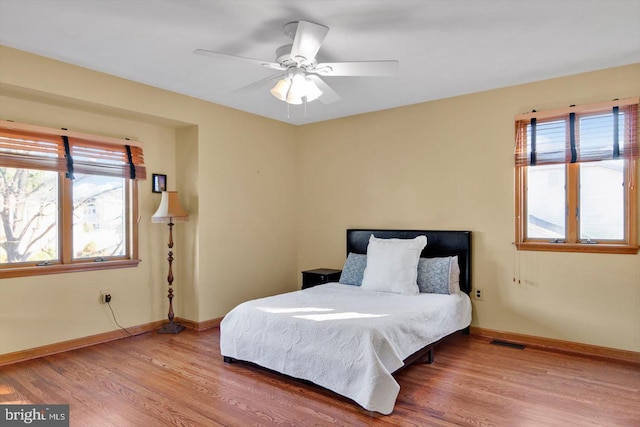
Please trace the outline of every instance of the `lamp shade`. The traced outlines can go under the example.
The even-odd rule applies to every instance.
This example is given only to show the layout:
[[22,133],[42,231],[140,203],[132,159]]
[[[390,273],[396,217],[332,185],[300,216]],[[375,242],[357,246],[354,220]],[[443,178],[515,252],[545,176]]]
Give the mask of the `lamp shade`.
[[287,79],[280,79],[276,84],[270,91],[273,96],[282,101],[285,101],[287,97],[287,94],[291,85],[290,81]]
[[157,223],[168,223],[178,221],[188,221],[188,215],[182,207],[179,201],[178,193],[175,191],[163,191],[161,201],[157,210],[152,217],[152,222]]
[[323,94],[323,93],[311,79],[307,78],[305,80],[305,85],[307,102],[311,102],[311,101],[315,100]]
[[286,99],[286,102],[292,104],[302,104],[302,99],[306,94],[306,82],[304,77],[301,73],[297,73],[292,76],[291,83]]

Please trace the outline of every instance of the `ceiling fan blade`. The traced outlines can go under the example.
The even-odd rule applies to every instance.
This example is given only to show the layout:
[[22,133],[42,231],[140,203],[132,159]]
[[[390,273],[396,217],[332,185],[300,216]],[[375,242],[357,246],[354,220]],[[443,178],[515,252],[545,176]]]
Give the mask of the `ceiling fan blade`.
[[337,101],[341,99],[340,95],[336,92],[327,84],[319,77],[316,75],[311,74],[306,76],[313,81],[316,85],[323,93],[318,99],[320,101],[324,104],[329,104]]
[[273,62],[244,57],[235,55],[227,54],[219,52],[206,50],[202,49],[196,49],[193,53],[195,54],[212,57],[220,59],[241,61],[258,65],[268,68],[279,70],[286,70],[286,67],[283,67],[279,64]]
[[320,63],[312,70],[307,71],[312,72],[324,76],[356,76],[391,77],[397,75],[399,62],[395,60],[382,60],[380,61],[366,61],[346,62]]
[[298,22],[296,31],[290,54],[292,58],[302,57],[310,61],[314,59],[329,30],[329,28],[325,26],[302,20]]
[[245,94],[253,91],[262,89],[271,86],[273,82],[285,76],[283,73],[278,75],[271,75],[252,83],[234,90],[229,93],[236,94]]

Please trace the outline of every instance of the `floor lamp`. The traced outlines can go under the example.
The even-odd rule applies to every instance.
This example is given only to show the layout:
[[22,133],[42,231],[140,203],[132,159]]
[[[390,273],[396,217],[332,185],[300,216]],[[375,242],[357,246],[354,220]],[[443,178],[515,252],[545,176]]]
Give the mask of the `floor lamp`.
[[175,334],[181,332],[185,327],[173,322],[174,314],[172,305],[173,293],[172,283],[174,278],[172,270],[173,256],[172,250],[173,246],[172,229],[174,225],[174,221],[179,222],[183,222],[188,220],[188,215],[183,209],[180,204],[177,191],[163,191],[160,205],[152,217],[152,222],[157,223],[168,223],[169,228],[168,257],[167,259],[169,264],[168,274],[167,278],[168,282],[168,289],[169,309],[168,316],[169,322],[156,331],[158,333]]

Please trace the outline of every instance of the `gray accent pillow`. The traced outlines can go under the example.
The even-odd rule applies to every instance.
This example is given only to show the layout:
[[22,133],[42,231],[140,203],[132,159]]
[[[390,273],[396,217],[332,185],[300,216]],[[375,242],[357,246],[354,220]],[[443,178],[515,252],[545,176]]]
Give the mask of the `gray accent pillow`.
[[417,269],[418,273],[417,283],[421,293],[455,294],[459,292],[459,277],[460,273],[458,261],[458,256],[452,257],[420,258]]
[[361,286],[364,272],[366,267],[367,255],[361,254],[349,253],[344,265],[339,281],[339,283],[344,284],[357,286]]

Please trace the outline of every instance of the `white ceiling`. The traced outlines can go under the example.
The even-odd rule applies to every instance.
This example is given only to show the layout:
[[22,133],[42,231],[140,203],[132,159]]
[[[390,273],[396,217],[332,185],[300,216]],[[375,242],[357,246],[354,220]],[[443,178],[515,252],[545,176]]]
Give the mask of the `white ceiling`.
[[[640,62],[640,0],[424,0],[420,1],[406,0],[254,0],[0,0],[0,44],[289,123],[304,124],[566,75]],[[201,48],[274,62],[276,48],[291,41],[281,30],[285,23],[302,19],[326,25],[330,30],[317,57],[324,62],[396,59],[400,63],[398,77],[330,77],[324,78],[343,98],[329,106],[316,101],[305,106],[290,106],[277,100],[265,89],[244,94],[230,93],[236,89],[277,72],[250,64],[194,55],[193,50]]]

